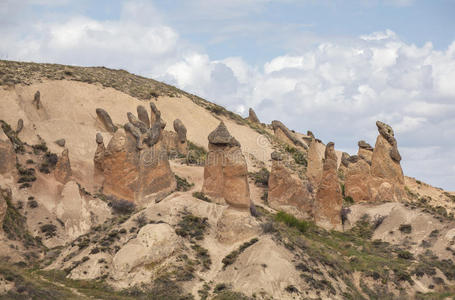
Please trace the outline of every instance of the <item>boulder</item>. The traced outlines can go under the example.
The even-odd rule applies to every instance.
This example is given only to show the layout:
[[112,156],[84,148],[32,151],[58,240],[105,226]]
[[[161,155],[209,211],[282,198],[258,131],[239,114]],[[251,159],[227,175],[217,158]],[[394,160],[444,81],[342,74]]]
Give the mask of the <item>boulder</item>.
[[101,108],[97,108],[96,111],[97,117],[104,127],[106,131],[113,133],[117,130],[117,127],[114,125],[110,116],[105,110]]
[[231,206],[244,209],[249,209],[251,204],[249,187],[248,182],[248,174],[246,160],[241,151],[240,144],[235,138],[231,136],[223,122],[221,122],[217,128],[208,136],[209,144],[207,157],[204,169],[204,180],[202,192],[215,199],[219,202],[225,202]]
[[65,147],[66,141],[66,140],[62,138],[63,139],[59,139],[55,141],[56,144],[61,147]]
[[337,174],[337,157],[335,151],[333,142],[329,142],[326,146],[323,167],[323,171],[321,181],[316,196],[314,208],[314,212],[315,222],[319,225],[327,229],[341,229],[341,219],[340,215],[342,206],[342,196],[341,189]]
[[14,147],[9,138],[4,133],[2,129],[0,129],[0,174],[6,174],[11,172],[15,170],[16,158],[16,154],[14,150]]
[[180,119],[176,119],[175,121],[174,119],[173,125],[174,129],[177,134],[176,142],[177,152],[182,155],[186,155],[188,153],[187,134],[187,130],[184,124],[183,123]]
[[274,131],[275,136],[280,140],[285,143],[305,149],[309,148],[308,147],[308,146],[297,138],[282,122],[275,120],[273,121],[272,122],[272,127]]
[[307,176],[313,186],[317,187],[319,184],[321,180],[323,167],[323,159],[320,154],[318,150],[318,143],[313,137],[309,145],[307,161],[308,161],[307,172]]
[[260,122],[254,110],[252,109],[254,108],[249,108],[249,115],[247,119],[251,122],[254,123],[260,123]]
[[273,159],[271,172],[269,177],[268,186],[268,202],[271,207],[277,210],[281,210],[294,215],[299,218],[305,218],[307,219],[312,217],[313,200],[311,184],[307,181],[304,181],[295,174],[293,174],[280,160]]
[[55,175],[56,180],[63,184],[67,183],[71,177],[72,173],[71,166],[69,158],[69,151],[66,147],[58,159],[54,172],[54,177]]

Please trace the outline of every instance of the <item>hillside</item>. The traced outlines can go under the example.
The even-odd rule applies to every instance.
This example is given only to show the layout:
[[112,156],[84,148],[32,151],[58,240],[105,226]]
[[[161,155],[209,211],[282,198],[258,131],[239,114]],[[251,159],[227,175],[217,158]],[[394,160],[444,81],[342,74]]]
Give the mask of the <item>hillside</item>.
[[[404,175],[401,170],[399,148],[390,125],[378,122],[378,138],[374,146],[359,142],[359,153],[340,153],[332,143],[325,144],[310,133],[298,133],[285,128],[285,120],[262,124],[252,111],[246,119],[217,105],[168,85],[121,70],[4,61],[0,61],[0,189],[0,299],[86,299],[353,299],[402,298],[441,299],[455,295],[455,195]],[[109,117],[102,117],[101,108]]]

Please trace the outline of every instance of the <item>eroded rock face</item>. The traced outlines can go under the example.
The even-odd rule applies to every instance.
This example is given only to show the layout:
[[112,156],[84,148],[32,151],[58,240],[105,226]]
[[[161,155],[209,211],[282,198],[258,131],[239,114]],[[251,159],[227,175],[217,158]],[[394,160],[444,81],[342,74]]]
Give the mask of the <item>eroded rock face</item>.
[[251,204],[250,197],[250,193],[247,178],[248,174],[246,162],[245,158],[242,153],[239,142],[235,138],[231,136],[223,122],[221,122],[217,128],[208,136],[209,144],[209,149],[204,170],[204,180],[202,192],[213,198],[221,202],[224,201],[230,205],[237,208],[249,209]]
[[248,120],[252,122],[253,123],[260,123],[260,122],[254,110],[252,109],[254,108],[249,108],[249,113]]
[[146,200],[150,197],[159,197],[170,192],[175,189],[176,184],[174,175],[171,171],[166,150],[160,140],[150,147],[145,147],[141,150],[137,149],[137,145],[136,138],[121,128],[114,135],[107,147],[104,153],[104,193],[111,194],[123,199],[140,203]]
[[374,148],[369,144],[362,140],[358,142],[359,149],[358,150],[358,156],[363,159],[370,164],[371,164],[372,160],[372,157]]
[[404,184],[404,176],[400,165],[401,157],[398,151],[396,139],[395,140],[393,129],[388,125],[379,121],[376,124],[380,134],[377,139],[376,142],[372,157],[371,173],[373,176],[385,179],[391,182],[396,182],[400,184]]
[[145,107],[141,105],[137,106],[137,112],[139,120],[146,125],[147,128],[150,128],[150,120],[148,114],[148,113]]
[[136,238],[131,240],[118,251],[113,260],[113,266],[116,271],[115,274],[119,276],[125,276],[132,270],[140,265],[155,263],[160,263],[165,259],[172,256],[177,251],[181,244],[181,240],[176,234],[174,229],[170,225],[163,223],[158,224],[148,224],[141,228]]
[[306,149],[309,147],[301,141],[296,137],[294,135],[282,122],[276,120],[272,121],[272,128],[273,126],[275,136],[282,141],[290,145],[292,145]]
[[341,226],[341,220],[340,215],[342,204],[342,195],[340,186],[337,175],[337,159],[334,147],[334,143],[331,142],[326,145],[323,168],[322,178],[316,196],[314,210],[315,220],[318,225],[328,229],[339,229]]
[[181,120],[180,119],[176,119],[175,121],[174,119],[173,125],[174,129],[177,134],[176,141],[177,152],[180,154],[185,155],[188,153],[187,134],[187,130],[185,126]]
[[351,197],[355,203],[362,202],[370,202],[372,199],[371,191],[370,190],[373,183],[372,178],[370,174],[370,166],[366,160],[356,156],[349,160],[349,164],[345,176],[345,195]]
[[3,222],[6,215],[7,209],[7,205],[6,198],[11,196],[11,191],[6,189],[2,189],[0,186],[0,236],[3,232]]
[[14,148],[11,142],[7,136],[4,133],[2,129],[0,129],[0,174],[6,174],[12,172],[15,168],[16,158],[16,154],[14,150]]
[[307,175],[309,179],[313,186],[317,187],[319,184],[321,180],[323,167],[323,162],[322,158],[319,153],[317,145],[318,142],[313,137],[309,145],[307,162],[308,161],[307,171]]
[[65,149],[62,153],[58,160],[54,171],[54,175],[57,181],[58,181],[63,184],[67,183],[71,177],[72,173],[71,166],[69,158],[69,150]]
[[98,132],[96,136],[97,148],[94,157],[94,171],[95,181],[99,182],[100,180],[102,183],[102,178],[104,171],[104,163],[105,147],[103,139],[103,136],[99,133]]
[[300,218],[311,218],[313,215],[312,211],[313,205],[313,197],[311,191],[310,182],[301,180],[297,175],[292,173],[280,160],[275,160],[272,156],[273,161],[268,183],[269,188],[268,193],[268,202],[271,207],[277,210],[281,210],[294,215]]
[[95,171],[102,172],[104,179],[104,192],[120,198],[138,203],[148,202],[153,199],[156,201],[160,200],[169,193],[175,189],[176,185],[175,177],[170,168],[168,157],[165,145],[163,141],[163,123],[160,118],[160,114],[152,102],[152,115],[155,121],[150,128],[143,121],[147,121],[144,113],[146,113],[145,108],[138,107],[138,111],[143,116],[140,116],[141,120],[131,113],[127,113],[127,117],[129,122],[124,125],[124,129],[118,129],[105,149],[101,134],[97,136],[98,148],[94,158],[95,166]]

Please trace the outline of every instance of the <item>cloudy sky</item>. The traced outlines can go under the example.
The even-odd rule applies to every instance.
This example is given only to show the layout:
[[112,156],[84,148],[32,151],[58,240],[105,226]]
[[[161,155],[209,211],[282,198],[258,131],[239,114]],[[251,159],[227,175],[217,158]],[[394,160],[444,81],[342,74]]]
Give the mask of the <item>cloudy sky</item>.
[[376,134],[375,120],[381,120],[393,126],[403,158],[402,165],[406,174],[443,188],[455,191],[455,17],[455,0],[351,0],[143,0],[120,1],[106,0],[0,0],[0,59],[18,60],[120,68],[169,83],[222,105],[245,116],[248,108],[253,107],[262,121],[282,120],[289,128],[304,132],[309,129],[325,142],[334,141],[337,149],[354,154],[357,149],[357,141],[363,139],[374,145]]

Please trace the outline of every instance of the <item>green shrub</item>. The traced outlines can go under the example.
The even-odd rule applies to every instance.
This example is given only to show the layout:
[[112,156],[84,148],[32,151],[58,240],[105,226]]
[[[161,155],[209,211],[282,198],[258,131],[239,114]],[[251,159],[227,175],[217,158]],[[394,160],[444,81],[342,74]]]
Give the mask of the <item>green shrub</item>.
[[191,189],[194,185],[194,183],[189,183],[186,178],[179,177],[178,175],[175,175],[176,183],[177,181],[177,186],[176,190],[185,192]]
[[118,199],[113,196],[108,196],[107,198],[109,202],[109,205],[116,214],[131,214],[135,209],[135,204],[132,202],[122,199]]
[[249,174],[251,178],[253,178],[256,185],[258,186],[262,186],[267,187],[268,185],[268,184],[270,173],[267,168],[262,168],[258,171],[253,173],[253,172]]
[[187,237],[191,239],[193,238],[197,240],[201,240],[204,238],[204,234],[208,226],[208,218],[203,218],[189,214],[185,214],[180,222],[176,226],[175,230],[177,234],[183,237]]
[[196,165],[204,165],[205,161],[207,157],[207,151],[202,147],[195,144],[190,141],[188,141],[188,153],[187,158],[186,160],[187,164]]
[[206,196],[205,195],[204,193],[200,192],[194,192],[192,195],[193,197],[201,200],[207,202],[211,203],[212,201],[211,199]]
[[40,231],[45,234],[46,237],[49,238],[54,237],[56,235],[57,227],[53,224],[45,224],[40,227]]
[[281,211],[276,214],[275,219],[275,220],[283,223],[290,227],[293,227],[297,229],[302,233],[306,232],[309,226],[309,223],[303,220],[300,220],[295,217],[294,216],[283,211]]
[[249,247],[258,242],[258,238],[254,238],[249,241],[242,244],[238,249],[233,251],[223,258],[222,262],[223,264],[223,269],[224,269],[229,265],[233,264],[241,253],[243,252]]
[[406,234],[410,234],[412,231],[412,226],[409,224],[401,224],[399,227],[399,231]]

